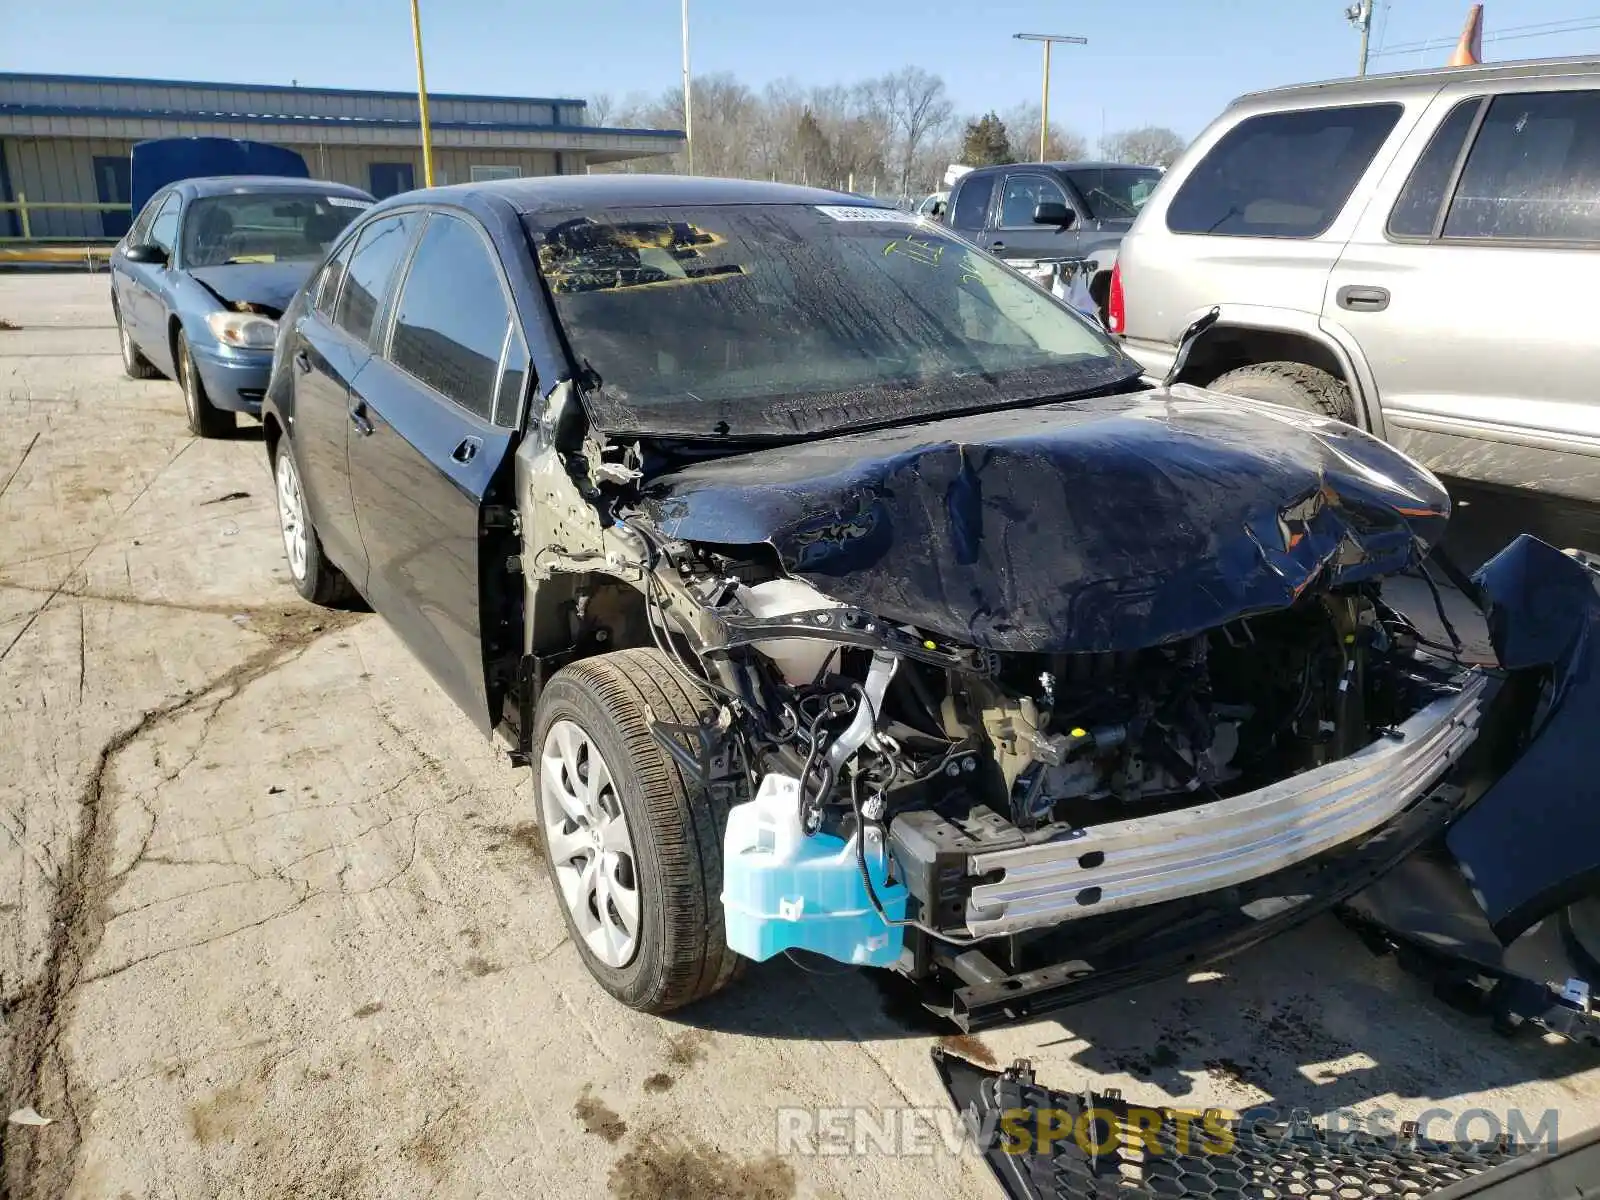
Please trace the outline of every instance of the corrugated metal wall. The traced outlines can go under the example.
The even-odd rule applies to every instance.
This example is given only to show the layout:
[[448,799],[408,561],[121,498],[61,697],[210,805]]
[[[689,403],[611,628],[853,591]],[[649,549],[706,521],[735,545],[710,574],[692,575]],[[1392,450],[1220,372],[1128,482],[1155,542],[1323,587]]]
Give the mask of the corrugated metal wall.
[[[6,138],[0,148],[5,155],[12,190],[34,201],[97,201],[93,164],[95,156],[128,157],[131,141],[106,139]],[[370,189],[372,163],[411,162],[417,187],[424,185],[420,149],[387,147],[320,146],[298,143],[288,146],[303,155],[312,175]],[[436,182],[469,183],[472,165],[517,166],[523,176],[555,174],[558,156],[549,152],[487,148],[479,149],[435,149]],[[38,212],[29,216],[33,237],[99,237],[102,231],[100,214],[92,209],[81,212]]]
[[[247,85],[233,86],[93,79],[12,77],[0,81],[0,97],[11,103],[101,110],[286,115],[416,121],[417,99],[409,93],[367,93],[307,88],[253,88]],[[435,121],[503,122],[542,125],[556,124],[558,115],[568,123],[582,123],[584,110],[575,100],[558,105],[536,99],[486,98],[454,98],[444,95],[433,98],[432,115]]]
[[[9,138],[3,144],[12,191],[33,201],[67,201],[96,202],[98,198],[93,170],[93,158],[100,156],[127,158],[132,142],[112,139],[77,139],[73,140]],[[30,213],[31,234],[35,237],[100,237],[102,232],[101,216],[96,210],[77,212]]]

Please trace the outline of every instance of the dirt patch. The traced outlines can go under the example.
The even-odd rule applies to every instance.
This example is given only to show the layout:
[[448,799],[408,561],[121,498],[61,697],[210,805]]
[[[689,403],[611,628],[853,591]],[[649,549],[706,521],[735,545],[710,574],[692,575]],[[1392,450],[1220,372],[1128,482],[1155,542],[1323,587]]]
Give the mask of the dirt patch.
[[494,963],[479,955],[475,955],[467,960],[464,965],[468,973],[478,978],[482,978],[499,971],[503,969],[501,965]]
[[1252,1059],[1249,1064],[1242,1064],[1230,1058],[1219,1058],[1206,1061],[1205,1066],[1210,1077],[1218,1083],[1258,1089],[1270,1093],[1264,1072],[1259,1063]]
[[703,1030],[691,1029],[682,1031],[667,1038],[666,1058],[669,1065],[681,1069],[687,1069],[705,1061],[710,1038]]
[[243,1084],[236,1083],[224,1087],[190,1106],[188,1115],[191,1131],[196,1141],[206,1146],[220,1140],[231,1139],[251,1113],[255,1112],[259,1106],[259,1097]]
[[988,1066],[997,1066],[997,1058],[991,1049],[976,1036],[969,1034],[954,1034],[940,1038],[939,1044],[946,1050],[979,1065]]
[[[117,883],[111,870],[115,827],[109,810],[114,801],[111,783],[117,758],[130,745],[196,709],[209,709],[210,718],[257,680],[294,660],[325,630],[352,623],[360,614],[330,613],[304,607],[251,614],[250,622],[270,617],[267,644],[199,690],[148,711],[103,744],[75,801],[78,828],[60,872],[52,910],[52,935],[40,975],[4,998],[11,1041],[4,1088],[8,1112],[29,1103],[42,1110],[68,1114],[37,1136],[24,1136],[12,1125],[0,1133],[0,1194],[31,1196],[41,1200],[65,1196],[75,1171],[82,1130],[76,1114],[91,1109],[94,1101],[70,1073],[59,1043],[79,980],[101,942],[107,918],[107,901]],[[198,1139],[216,1135],[231,1109],[225,1089],[191,1111],[191,1127]]]
[[627,1131],[626,1122],[600,1099],[592,1095],[587,1085],[574,1107],[574,1115],[582,1125],[585,1132],[598,1137],[611,1144],[619,1142]]
[[663,1093],[671,1089],[675,1083],[675,1077],[662,1071],[649,1076],[644,1080],[643,1087],[646,1092],[657,1094]]
[[487,848],[492,852],[510,849],[516,849],[535,856],[541,855],[543,848],[542,836],[538,823],[534,821],[525,821],[507,825],[495,825],[485,827],[485,833],[496,840]]
[[791,1165],[772,1153],[755,1160],[741,1160],[698,1140],[669,1139],[653,1133],[643,1138],[611,1168],[608,1180],[611,1194],[619,1200],[701,1200],[711,1196],[722,1200],[788,1200],[796,1195],[796,1175]]
[[447,1173],[455,1151],[461,1140],[458,1127],[460,1114],[458,1109],[450,1108],[425,1120],[423,1127],[402,1146],[402,1154],[436,1179]]
[[384,1006],[381,1002],[374,1001],[363,1005],[353,1011],[352,1015],[357,1018],[364,1018],[372,1016],[383,1010]]

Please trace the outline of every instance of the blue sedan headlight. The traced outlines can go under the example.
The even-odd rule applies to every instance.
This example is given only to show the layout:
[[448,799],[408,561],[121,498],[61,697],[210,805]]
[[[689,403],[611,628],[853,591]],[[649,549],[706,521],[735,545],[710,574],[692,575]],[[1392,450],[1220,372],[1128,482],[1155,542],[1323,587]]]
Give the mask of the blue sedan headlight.
[[208,314],[205,320],[215,337],[226,346],[249,349],[272,349],[276,340],[277,322],[267,317],[255,314],[224,312]]

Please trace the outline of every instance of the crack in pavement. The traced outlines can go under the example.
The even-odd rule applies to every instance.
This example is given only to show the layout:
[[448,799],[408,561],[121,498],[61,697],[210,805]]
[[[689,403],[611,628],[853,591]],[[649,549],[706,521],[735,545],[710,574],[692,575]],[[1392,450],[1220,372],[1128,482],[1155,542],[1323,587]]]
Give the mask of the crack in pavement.
[[6,1112],[29,1104],[42,1112],[67,1112],[67,1118],[41,1129],[7,1125],[0,1135],[0,1195],[58,1200],[69,1190],[77,1164],[83,1129],[79,1113],[91,1099],[73,1079],[60,1044],[70,1013],[75,990],[103,935],[111,896],[118,882],[112,868],[115,834],[108,780],[121,751],[199,705],[225,703],[255,681],[299,658],[314,642],[353,623],[362,614],[308,609],[279,614],[265,644],[201,689],[151,709],[104,744],[77,799],[80,825],[57,881],[48,951],[40,974],[2,1005],[11,1040],[6,1085]]

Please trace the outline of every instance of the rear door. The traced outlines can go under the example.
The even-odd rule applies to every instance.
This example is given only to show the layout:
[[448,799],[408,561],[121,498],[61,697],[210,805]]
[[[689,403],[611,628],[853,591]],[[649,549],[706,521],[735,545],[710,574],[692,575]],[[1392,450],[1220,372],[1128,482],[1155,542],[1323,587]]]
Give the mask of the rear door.
[[998,176],[992,173],[966,175],[959,179],[953,189],[946,218],[949,225],[974,243],[983,244]]
[[294,427],[292,438],[312,522],[329,556],[359,589],[365,590],[367,559],[356,521],[347,454],[347,436],[352,427],[350,384],[369,360],[375,333],[384,327],[387,300],[423,217],[419,211],[383,215],[369,222],[334,255],[318,280],[315,303],[298,319],[287,347],[294,386]]
[[1600,345],[1594,326],[1596,280],[1600,278],[1600,90],[1579,76],[1548,89],[1462,96],[1456,88],[1436,100],[1430,138],[1411,169],[1376,197],[1335,268],[1322,315],[1325,325],[1348,332],[1372,367],[1389,437],[1436,469],[1493,483],[1558,491],[1586,500],[1600,500]]
[[487,733],[500,712],[486,677],[486,657],[499,657],[498,628],[482,614],[486,583],[493,588],[505,561],[490,548],[502,539],[512,503],[511,457],[528,356],[498,253],[481,225],[465,214],[435,212],[429,216],[396,300],[386,346],[358,373],[351,390],[350,476],[359,527],[369,563],[366,595],[451,696]]
[[1073,226],[1064,230],[1052,225],[1040,225],[1033,221],[1033,212],[1040,203],[1058,203],[1076,213],[1076,206],[1058,181],[1050,174],[1035,170],[1007,172],[1002,183],[993,222],[980,245],[1001,258],[1047,260],[1076,258],[1081,241],[1082,213],[1078,213]]

